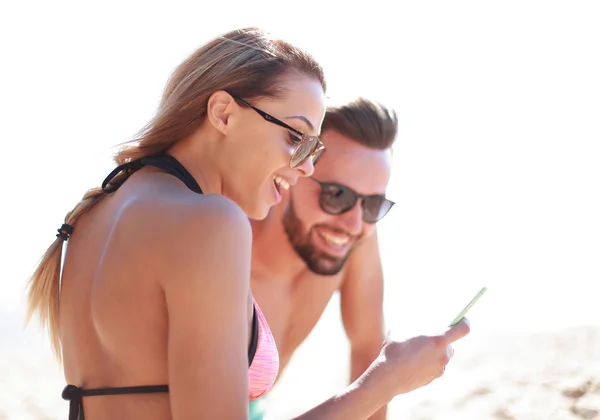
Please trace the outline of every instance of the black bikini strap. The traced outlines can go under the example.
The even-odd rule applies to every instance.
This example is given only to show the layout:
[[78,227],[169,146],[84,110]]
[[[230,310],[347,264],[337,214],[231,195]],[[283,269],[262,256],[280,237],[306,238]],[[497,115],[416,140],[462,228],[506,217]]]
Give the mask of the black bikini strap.
[[254,358],[257,349],[258,343],[258,320],[255,306],[253,304],[253,311],[252,332],[252,336],[249,350],[248,354],[249,362],[250,367]]
[[[131,387],[106,388],[90,389],[85,389],[72,385],[68,385],[63,389],[62,398],[70,402],[69,412],[69,416],[68,420],[85,420],[85,417],[82,398],[92,396],[118,395],[129,394],[156,393],[169,392],[168,385],[137,386]],[[248,352],[249,366],[251,365],[257,350],[259,329],[257,312],[255,306],[253,306],[252,334],[250,347]]]
[[167,172],[181,180],[188,188],[194,192],[201,194],[203,193],[200,187],[194,178],[180,162],[172,156],[164,154],[162,155],[147,157],[141,159],[141,165],[147,165],[154,166]]
[[[134,161],[127,162],[116,167],[104,180],[102,184],[102,190],[106,193],[111,193],[115,191],[127,180],[129,176],[142,167],[141,160],[136,160]],[[123,171],[125,171],[125,176],[117,183],[113,182],[114,178]]]
[[[117,190],[128,178],[132,174],[146,165],[154,166],[167,172],[181,180],[188,188],[194,192],[201,194],[203,193],[199,185],[193,177],[179,161],[172,156],[165,154],[158,154],[160,155],[151,156],[127,162],[116,167],[105,179],[102,184],[103,191],[107,193],[111,193]],[[114,179],[117,175],[125,170],[125,175],[116,183]]]
[[70,401],[69,416],[69,420],[85,420],[82,401],[82,397],[97,396],[130,394],[153,393],[161,393],[169,391],[168,385],[143,386],[110,388],[88,389],[83,389],[73,385],[67,385],[62,392],[62,398],[65,400]]

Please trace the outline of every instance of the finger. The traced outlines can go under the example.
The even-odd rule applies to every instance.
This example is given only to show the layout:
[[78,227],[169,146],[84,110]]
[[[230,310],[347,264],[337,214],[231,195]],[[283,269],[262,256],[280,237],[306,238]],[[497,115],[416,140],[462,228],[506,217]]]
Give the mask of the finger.
[[445,338],[448,344],[452,343],[462,338],[467,335],[470,331],[470,326],[468,320],[464,317],[460,322],[449,328],[447,330],[444,334],[444,338]]

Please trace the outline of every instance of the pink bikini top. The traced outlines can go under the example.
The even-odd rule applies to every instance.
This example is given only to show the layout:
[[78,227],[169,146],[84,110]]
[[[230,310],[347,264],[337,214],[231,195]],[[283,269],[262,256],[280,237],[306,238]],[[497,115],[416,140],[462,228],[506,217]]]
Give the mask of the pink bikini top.
[[255,301],[254,302],[255,313],[258,321],[258,337],[255,353],[248,371],[249,379],[249,397],[251,400],[259,398],[265,395],[272,387],[277,377],[279,369],[279,356],[274,338],[264,315]]

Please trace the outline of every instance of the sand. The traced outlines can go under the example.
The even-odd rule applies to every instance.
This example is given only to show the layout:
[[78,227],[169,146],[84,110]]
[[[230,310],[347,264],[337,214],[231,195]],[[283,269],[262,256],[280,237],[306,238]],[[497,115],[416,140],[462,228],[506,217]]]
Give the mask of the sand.
[[[511,333],[475,334],[456,348],[456,353],[443,378],[411,394],[397,397],[390,405],[388,418],[411,420],[537,420],[600,419],[600,326],[581,326],[540,333]],[[13,326],[4,325],[0,339],[0,419],[22,420],[35,419],[66,419],[68,404],[59,397],[64,383],[62,374],[51,358],[47,346],[39,346],[39,336],[24,335]],[[330,334],[328,339],[340,344],[330,345],[321,341],[326,334],[317,332],[305,345],[267,401],[269,420],[287,419],[316,403],[344,384],[347,370],[347,357],[331,357],[333,351],[340,356],[340,349],[348,349],[338,333]],[[318,381],[313,375],[319,371]]]
[[[494,333],[484,335],[475,331],[462,343],[456,345],[456,352],[444,376],[427,386],[410,394],[396,397],[389,406],[389,419],[408,420],[539,420],[600,419],[600,325],[568,328],[542,333]],[[268,420],[285,419],[306,409],[328,395],[301,385],[302,393],[310,395],[304,400],[291,397],[293,385],[302,379],[298,374],[299,370],[287,373],[286,384],[277,384],[283,389],[275,389],[267,406],[272,409]],[[347,360],[342,363],[334,361],[332,368],[343,374]],[[336,385],[343,385],[340,380]]]
[[[464,346],[452,362],[447,376],[436,385],[440,388],[435,398],[425,396],[422,401],[415,403],[404,414],[398,409],[392,418],[417,420],[434,419],[444,420],[457,419],[536,420],[600,419],[600,327],[580,327],[548,333],[530,334],[500,334],[478,343],[477,350]],[[421,394],[428,394],[425,388]]]

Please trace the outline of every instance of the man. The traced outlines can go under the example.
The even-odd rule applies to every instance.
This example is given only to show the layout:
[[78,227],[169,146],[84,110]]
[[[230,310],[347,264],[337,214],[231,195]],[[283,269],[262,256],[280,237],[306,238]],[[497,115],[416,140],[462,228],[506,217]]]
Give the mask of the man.
[[[314,327],[335,291],[340,290],[342,319],[351,347],[351,381],[359,377],[379,354],[384,338],[382,306],[383,298],[383,278],[375,223],[386,215],[394,203],[384,197],[391,172],[391,147],[396,137],[398,123],[395,113],[381,105],[365,99],[358,99],[346,105],[329,108],[322,126],[321,138],[327,149],[316,167],[312,177],[300,179],[283,200],[263,221],[253,221],[253,246],[251,288],[254,296],[266,317],[277,343],[280,359],[280,372],[285,368],[294,352]],[[371,419],[384,419],[387,411],[384,406]],[[257,413],[255,401],[251,406],[251,419],[263,418]]]

